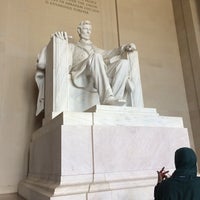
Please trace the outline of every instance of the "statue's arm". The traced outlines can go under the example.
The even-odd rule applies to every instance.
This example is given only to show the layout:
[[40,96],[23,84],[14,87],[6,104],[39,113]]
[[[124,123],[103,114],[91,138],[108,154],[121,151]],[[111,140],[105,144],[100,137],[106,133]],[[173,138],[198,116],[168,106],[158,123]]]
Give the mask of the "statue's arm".
[[42,70],[44,70],[46,68],[47,56],[47,46],[45,46],[38,55],[37,58],[37,69]]
[[104,60],[108,63],[112,63],[118,60],[124,58],[122,59],[127,59],[127,54],[136,51],[136,45],[133,43],[128,43],[130,44],[126,44],[114,49],[110,50],[104,50],[104,52],[102,53]]
[[37,62],[36,66],[37,68],[35,76],[35,80],[38,88],[39,94],[38,92],[37,106],[36,113],[36,117],[44,108],[44,83],[45,75],[45,71],[47,60],[47,47],[46,45],[38,55],[37,58]]
[[122,54],[124,52],[130,53],[129,52],[137,51],[136,50],[136,45],[133,43],[130,43],[123,45],[120,47],[121,49]]

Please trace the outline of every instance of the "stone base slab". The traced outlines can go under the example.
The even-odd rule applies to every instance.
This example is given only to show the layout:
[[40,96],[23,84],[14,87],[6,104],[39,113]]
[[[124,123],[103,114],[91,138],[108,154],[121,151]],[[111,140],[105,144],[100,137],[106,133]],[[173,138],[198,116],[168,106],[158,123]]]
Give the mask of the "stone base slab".
[[[115,108],[110,113],[102,108],[91,112],[79,113],[64,112],[42,127],[33,134],[30,150],[29,176],[19,185],[19,194],[28,200],[92,200],[116,200],[127,199],[148,200],[153,199],[153,189],[156,183],[156,171],[164,166],[172,172],[174,169],[174,153],[177,148],[185,146],[190,146],[187,129],[183,128],[181,120],[175,119],[175,123],[166,123],[163,127],[158,123],[148,127],[145,123],[141,124],[137,122],[136,118],[139,117],[141,121],[150,118],[159,121],[160,116],[153,110],[149,109],[143,110],[138,117],[138,109],[136,116],[133,110],[128,113],[126,107],[124,112]],[[119,114],[122,120],[127,119],[128,123],[124,125],[120,125],[116,119],[110,120],[111,124],[97,123],[103,120],[102,116],[112,119],[112,113]],[[174,118],[172,118],[167,117],[168,122]],[[100,113],[101,119],[97,118]],[[131,124],[135,119],[135,123]]]
[[110,182],[98,183],[85,184],[81,185],[82,184],[76,185],[61,185],[46,181],[39,181],[29,177],[29,181],[28,179],[21,183],[19,189],[19,193],[25,198],[29,200],[48,200],[79,200],[98,200],[96,199],[105,200],[122,200],[127,199],[148,200],[153,200],[153,187],[156,181],[156,178],[139,179]]

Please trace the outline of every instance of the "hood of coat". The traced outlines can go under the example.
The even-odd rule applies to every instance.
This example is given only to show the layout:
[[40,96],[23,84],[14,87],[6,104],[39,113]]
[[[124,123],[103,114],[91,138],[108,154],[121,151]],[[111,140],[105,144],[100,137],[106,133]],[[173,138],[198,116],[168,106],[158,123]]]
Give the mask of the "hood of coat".
[[177,150],[176,149],[175,156],[175,165],[176,169],[173,175],[176,176],[191,177],[196,176],[197,172],[197,167],[196,162],[197,164],[197,158],[195,153],[192,149],[187,147],[184,147]]

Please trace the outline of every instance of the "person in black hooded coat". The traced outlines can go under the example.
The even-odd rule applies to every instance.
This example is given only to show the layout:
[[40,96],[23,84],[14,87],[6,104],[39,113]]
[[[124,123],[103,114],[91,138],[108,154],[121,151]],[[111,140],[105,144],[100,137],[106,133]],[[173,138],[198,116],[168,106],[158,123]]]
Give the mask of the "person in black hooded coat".
[[164,167],[162,170],[158,172],[158,182],[154,189],[154,196],[155,200],[200,200],[200,177],[197,177],[197,160],[195,152],[190,148],[184,147],[177,150],[176,149],[175,156],[175,165],[176,169],[170,178],[167,178],[166,173],[167,175],[168,171],[164,171]]

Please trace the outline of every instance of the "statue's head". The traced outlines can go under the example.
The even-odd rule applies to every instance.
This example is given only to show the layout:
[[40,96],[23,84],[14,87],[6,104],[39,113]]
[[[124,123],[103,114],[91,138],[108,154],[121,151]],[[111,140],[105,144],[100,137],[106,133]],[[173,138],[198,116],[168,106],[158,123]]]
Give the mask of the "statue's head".
[[90,40],[90,38],[92,27],[91,22],[87,20],[83,20],[85,21],[81,21],[77,28],[77,31],[79,35],[80,39]]

